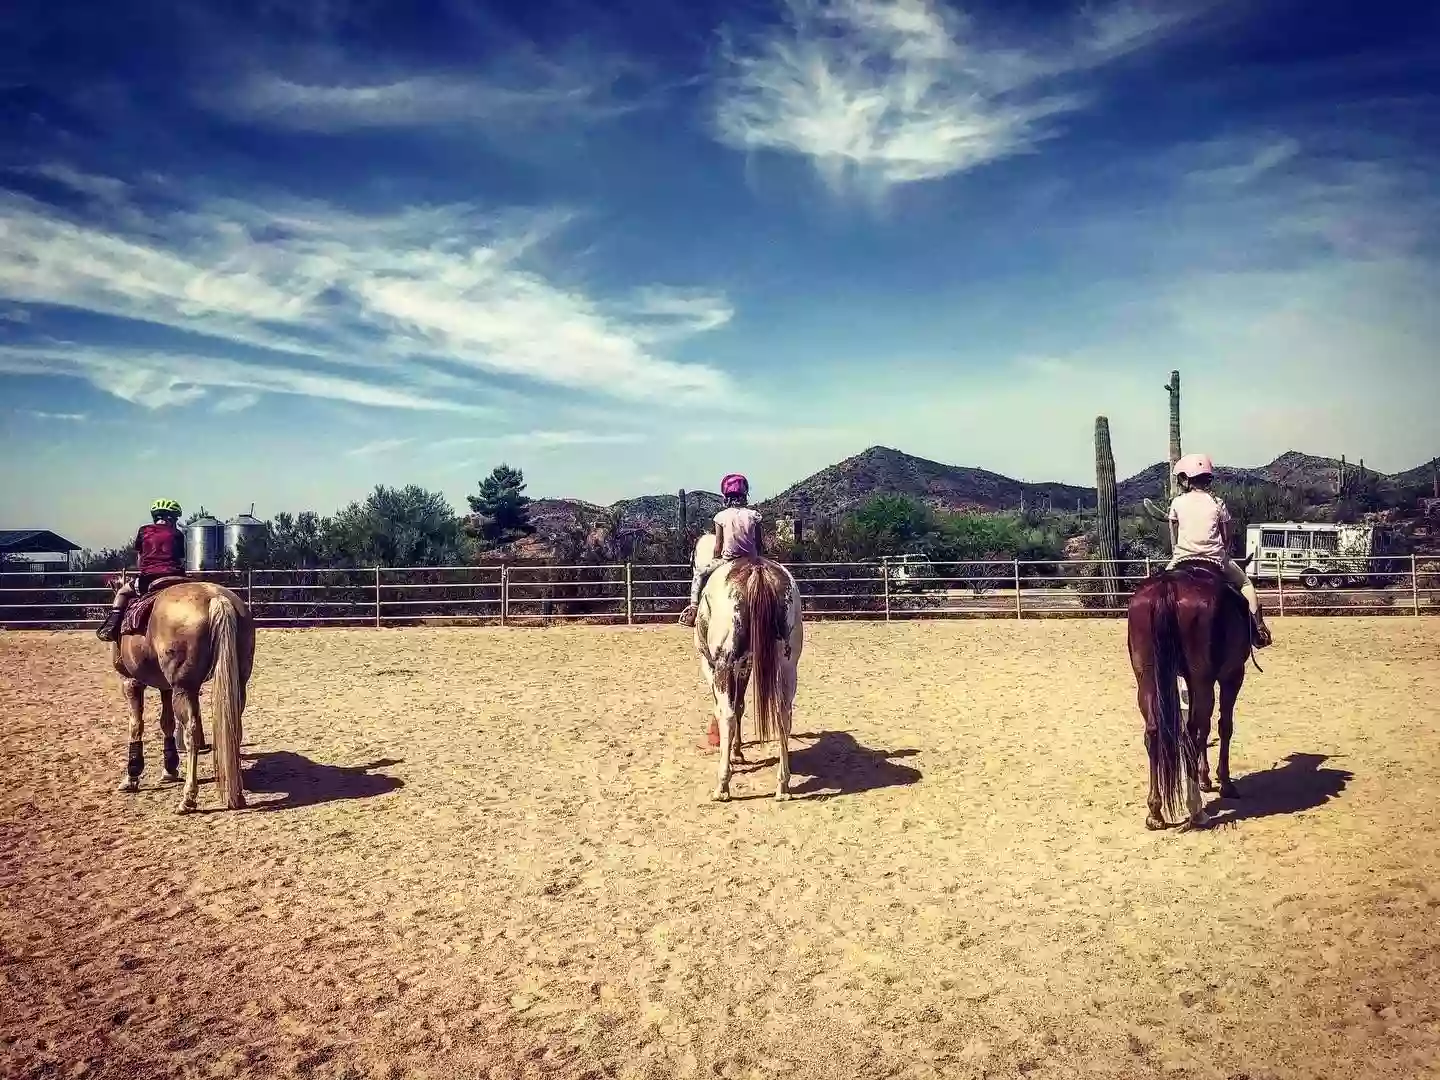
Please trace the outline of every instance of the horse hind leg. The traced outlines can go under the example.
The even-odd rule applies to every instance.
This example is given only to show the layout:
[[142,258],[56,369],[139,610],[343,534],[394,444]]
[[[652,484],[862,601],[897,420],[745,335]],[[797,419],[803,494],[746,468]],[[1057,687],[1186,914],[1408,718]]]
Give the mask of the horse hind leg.
[[1145,720],[1144,743],[1147,754],[1149,777],[1149,789],[1147,799],[1146,828],[1152,830],[1160,830],[1166,828],[1160,791],[1157,755],[1159,751],[1158,741],[1159,737],[1158,728],[1152,717],[1158,714],[1158,703],[1153,702],[1153,692],[1147,688],[1138,693],[1138,706]]
[[201,719],[197,692],[184,687],[175,689],[174,705],[177,720],[185,734],[186,767],[181,801],[176,810],[180,815],[196,810],[198,800],[198,750]]
[[160,725],[163,737],[163,762],[162,783],[180,783],[178,748],[176,741],[176,723],[173,698],[173,691],[163,688],[160,692],[161,704]]
[[736,715],[733,695],[735,687],[733,673],[729,665],[716,667],[713,689],[720,731],[720,759],[718,769],[717,785],[712,795],[712,800],[724,802],[731,799],[729,788],[733,767]]
[[737,764],[749,764],[743,754],[743,736],[742,732],[743,720],[749,681],[749,672],[744,672],[735,679],[734,700],[733,746],[732,755],[732,763]]
[[1222,681],[1220,687],[1219,714],[1218,722],[1220,741],[1217,764],[1219,791],[1222,798],[1230,799],[1239,798],[1239,793],[1230,776],[1230,747],[1234,725],[1234,709],[1246,675],[1242,666],[1237,676]]
[[1207,743],[1215,701],[1213,679],[1195,679],[1190,682],[1191,706],[1189,722],[1182,734],[1185,747],[1187,828],[1205,825],[1207,818],[1201,795],[1202,788],[1207,791],[1213,788],[1209,775]]
[[790,798],[789,786],[791,777],[788,746],[788,741],[792,725],[794,700],[797,688],[798,674],[793,660],[787,659],[781,661],[778,709],[778,748],[776,801],[784,801]]
[[122,678],[121,689],[129,710],[129,740],[126,775],[117,789],[124,793],[134,793],[139,791],[139,779],[144,767],[143,739],[144,723],[144,685],[136,679]]

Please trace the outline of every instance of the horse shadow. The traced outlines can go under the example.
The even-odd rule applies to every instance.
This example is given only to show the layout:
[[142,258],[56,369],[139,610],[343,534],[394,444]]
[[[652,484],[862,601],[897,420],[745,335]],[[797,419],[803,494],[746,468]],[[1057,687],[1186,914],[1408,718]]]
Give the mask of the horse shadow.
[[[916,756],[920,751],[914,749],[878,750],[861,745],[847,731],[826,731],[817,733],[792,733],[792,739],[816,739],[810,745],[791,749],[790,756],[792,779],[790,790],[791,796],[807,796],[814,799],[827,799],[890,787],[907,785],[917,782],[923,776],[919,769],[896,763],[893,759]],[[776,766],[778,757],[770,756],[767,760],[745,766],[745,772]]]
[[1354,775],[1351,771],[1338,768],[1321,768],[1330,755],[1305,753],[1292,753],[1271,768],[1247,774],[1234,780],[1241,797],[1236,799],[1218,798],[1206,808],[1214,815],[1213,823],[1218,825],[1285,814],[1294,814],[1319,807],[1340,795]]
[[404,782],[396,777],[374,773],[375,770],[401,764],[403,759],[380,759],[365,765],[345,767],[316,762],[300,754],[285,750],[243,756],[252,764],[243,773],[246,792],[263,793],[283,792],[283,798],[255,805],[255,809],[267,811],[288,810],[337,801],[370,798],[394,791],[404,786]]

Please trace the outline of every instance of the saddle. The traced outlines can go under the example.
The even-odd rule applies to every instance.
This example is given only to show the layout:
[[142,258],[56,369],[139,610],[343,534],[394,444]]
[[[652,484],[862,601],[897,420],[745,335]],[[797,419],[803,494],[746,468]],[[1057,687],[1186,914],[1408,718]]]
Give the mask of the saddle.
[[1195,578],[1203,578],[1219,586],[1244,602],[1243,595],[1224,573],[1218,565],[1206,559],[1182,559],[1177,562],[1170,573],[1175,574],[1183,573]]
[[143,634],[156,598],[164,588],[191,580],[183,575],[156,578],[145,593],[126,607],[121,624],[120,635]]

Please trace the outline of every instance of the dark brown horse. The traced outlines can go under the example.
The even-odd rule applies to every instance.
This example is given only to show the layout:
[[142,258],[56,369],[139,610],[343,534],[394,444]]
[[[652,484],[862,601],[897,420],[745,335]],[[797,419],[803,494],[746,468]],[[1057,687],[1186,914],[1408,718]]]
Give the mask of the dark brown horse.
[[[1217,770],[1221,797],[1239,797],[1228,768],[1235,707],[1252,653],[1250,616],[1244,598],[1228,585],[1217,567],[1200,561],[1182,562],[1143,581],[1128,604],[1128,649],[1137,685],[1138,706],[1145,719],[1144,740],[1149,761],[1148,829],[1166,828],[1165,812],[1178,817],[1183,803],[1186,828],[1203,825],[1206,819],[1199,792],[1216,790],[1210,776],[1207,747],[1218,682],[1220,745]],[[1178,683],[1184,677],[1190,697],[1188,724],[1183,715]]]

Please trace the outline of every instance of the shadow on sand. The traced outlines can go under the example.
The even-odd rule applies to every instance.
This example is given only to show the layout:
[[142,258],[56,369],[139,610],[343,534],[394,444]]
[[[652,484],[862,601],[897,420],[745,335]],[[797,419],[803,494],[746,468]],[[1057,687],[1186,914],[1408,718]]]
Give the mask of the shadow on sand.
[[400,778],[374,774],[373,770],[390,767],[402,763],[401,759],[381,759],[366,765],[350,767],[333,766],[313,761],[300,754],[285,750],[244,756],[251,763],[244,773],[244,785],[247,792],[262,793],[284,792],[284,798],[255,805],[255,809],[267,811],[284,810],[343,800],[369,798],[388,793],[405,786]]
[[[790,758],[792,777],[790,788],[792,796],[826,799],[888,787],[914,784],[923,775],[918,769],[895,763],[892,759],[916,756],[920,751],[912,749],[889,751],[872,749],[861,745],[848,732],[825,731],[818,733],[792,733],[792,740],[815,739],[811,745],[798,747],[792,743]],[[772,752],[760,761],[751,760],[735,771],[751,772],[776,767],[778,758]]]
[[1206,807],[1213,816],[1212,824],[1217,825],[1284,814],[1293,814],[1318,807],[1337,797],[1353,777],[1353,773],[1344,769],[1320,767],[1330,757],[1323,754],[1294,753],[1270,768],[1234,779],[1241,796],[1237,799],[1218,798]]

